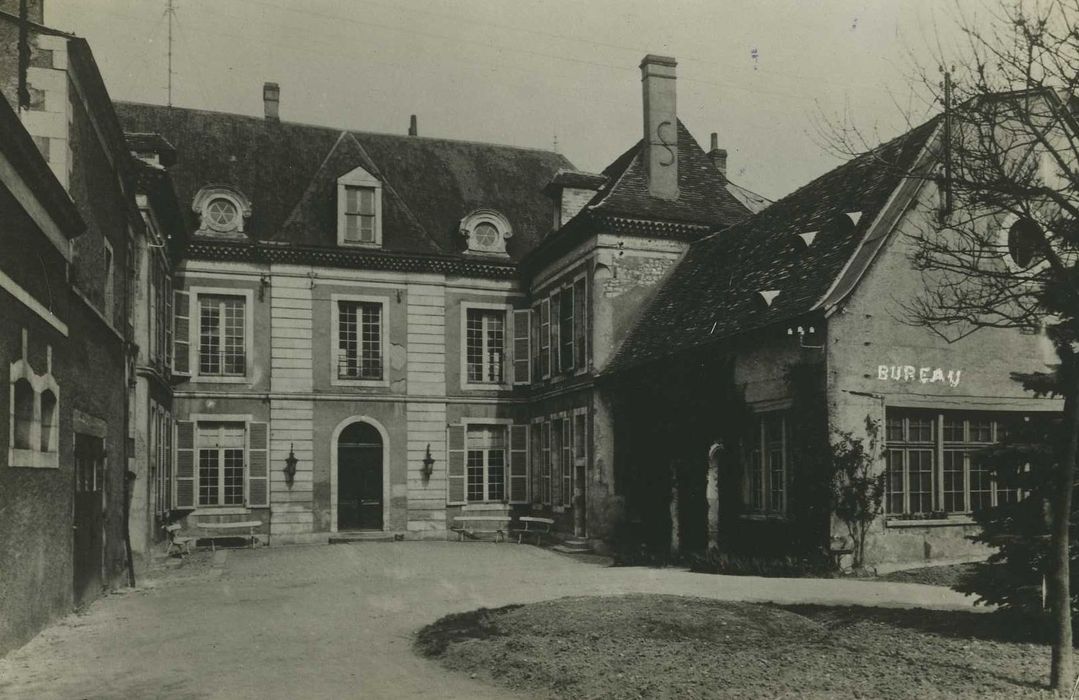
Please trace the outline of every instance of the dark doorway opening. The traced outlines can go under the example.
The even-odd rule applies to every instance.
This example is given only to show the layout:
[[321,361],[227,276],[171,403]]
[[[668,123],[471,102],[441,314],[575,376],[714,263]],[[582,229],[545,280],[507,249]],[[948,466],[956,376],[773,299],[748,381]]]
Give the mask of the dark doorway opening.
[[102,576],[104,545],[105,452],[102,438],[76,433],[74,449],[74,474],[75,482],[74,505],[74,548],[73,589],[75,606],[81,607],[96,598],[102,589]]
[[380,434],[374,426],[358,421],[346,427],[339,437],[337,446],[338,462],[338,530],[383,530],[383,442]]

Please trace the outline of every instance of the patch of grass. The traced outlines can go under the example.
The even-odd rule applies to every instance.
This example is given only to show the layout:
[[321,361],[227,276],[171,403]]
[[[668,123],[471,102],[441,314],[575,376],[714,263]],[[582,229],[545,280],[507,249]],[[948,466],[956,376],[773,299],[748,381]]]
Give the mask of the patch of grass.
[[415,650],[455,671],[472,674],[500,686],[551,697],[586,698],[868,697],[885,699],[939,697],[1017,698],[1050,697],[1046,688],[1049,650],[1046,646],[1033,644],[997,615],[960,611],[896,610],[857,607],[785,606],[737,603],[664,595],[630,595],[607,597],[574,598],[452,615],[419,632]]
[[877,577],[877,580],[889,582],[915,583],[953,588],[966,577],[973,575],[991,565],[982,562],[937,566],[930,566],[893,572],[889,574]]

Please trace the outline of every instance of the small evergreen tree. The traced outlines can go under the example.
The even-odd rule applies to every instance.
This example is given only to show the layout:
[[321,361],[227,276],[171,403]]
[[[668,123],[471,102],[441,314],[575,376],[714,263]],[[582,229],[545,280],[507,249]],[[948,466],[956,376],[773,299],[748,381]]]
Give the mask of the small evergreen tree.
[[875,469],[880,424],[867,415],[866,420],[867,440],[856,438],[849,432],[840,432],[838,441],[832,445],[832,505],[835,515],[843,521],[851,538],[853,554],[853,569],[858,570],[864,569],[865,544],[869,529],[881,512],[885,486],[886,473]]

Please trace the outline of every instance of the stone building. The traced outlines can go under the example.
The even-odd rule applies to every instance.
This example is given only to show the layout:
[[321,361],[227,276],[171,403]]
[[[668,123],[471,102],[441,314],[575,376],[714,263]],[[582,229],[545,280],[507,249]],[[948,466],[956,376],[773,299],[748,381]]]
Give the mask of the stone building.
[[127,389],[131,371],[131,250],[143,224],[134,203],[128,148],[86,42],[41,26],[40,4],[31,3],[31,16],[20,34],[18,17],[6,12],[12,2],[0,5],[0,167],[0,236],[5,244],[0,266],[0,367],[4,367],[5,400],[0,403],[0,576],[0,652],[26,641],[50,620],[97,597],[104,588],[124,580],[128,439]]
[[676,117],[674,59],[648,56],[642,64],[645,136],[601,174],[581,173],[556,153],[418,136],[415,121],[406,137],[292,124],[280,119],[280,87],[266,83],[263,118],[136,104],[116,105],[127,131],[160,134],[177,152],[170,168],[191,238],[176,269],[172,369],[176,426],[172,507],[187,524],[257,520],[263,538],[274,544],[362,536],[444,537],[461,509],[553,515],[562,534],[603,539],[620,509],[612,484],[609,419],[595,398],[592,380],[690,241],[747,216],[746,191],[730,191],[722,169],[726,152],[705,153]]
[[[933,177],[942,125],[938,117],[816,179],[746,221],[694,243],[609,364],[601,383],[615,414],[615,446],[631,521],[653,546],[703,549],[708,543],[742,556],[802,556],[830,548],[841,552],[849,547],[844,526],[833,518],[826,499],[830,475],[813,462],[814,450],[844,431],[864,440],[877,436],[877,468],[887,474],[885,512],[872,529],[867,546],[869,563],[987,555],[967,537],[977,531],[971,513],[1022,496],[998,486],[979,450],[996,441],[1011,422],[1062,409],[1061,401],[1033,397],[1011,378],[1011,372],[1043,371],[1056,357],[1044,336],[1006,329],[985,329],[955,342],[907,321],[906,305],[933,283],[912,267],[913,238],[932,227],[941,213],[940,179]],[[1029,266],[1016,246],[1015,217],[990,224],[1005,266]]]

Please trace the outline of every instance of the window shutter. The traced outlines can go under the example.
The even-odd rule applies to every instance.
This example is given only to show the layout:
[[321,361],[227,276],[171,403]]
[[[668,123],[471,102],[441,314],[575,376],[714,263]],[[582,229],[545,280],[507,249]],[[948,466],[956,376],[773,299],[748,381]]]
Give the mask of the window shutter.
[[175,497],[174,507],[178,509],[190,509],[195,507],[195,424],[190,421],[176,421],[176,438],[175,487],[174,491]]
[[572,483],[574,471],[574,465],[572,445],[573,440],[572,433],[572,422],[570,418],[565,418],[561,420],[562,448],[561,462],[562,466],[562,500],[565,505],[573,506],[573,494]]
[[[164,289],[158,288],[158,294],[163,294],[164,305],[163,317],[158,318],[158,323],[164,327],[164,346],[158,349],[158,357],[164,360],[166,372],[171,371],[173,364],[172,352],[174,331],[173,326],[173,294],[171,286],[171,278],[166,274],[162,274]],[[151,312],[156,314],[156,308]]]
[[561,372],[562,367],[560,359],[561,359],[561,317],[560,313],[561,305],[560,295],[556,293],[551,295],[550,300],[550,309],[549,313],[551,370],[551,374],[557,374]]
[[176,290],[174,294],[174,300],[173,311],[174,315],[173,330],[173,373],[178,374],[190,375],[190,296],[188,292]]
[[530,346],[532,357],[531,372],[532,378],[538,381],[542,375],[540,361],[540,308],[538,303],[532,306],[531,315],[531,333]]
[[541,376],[544,378],[549,377],[551,373],[550,354],[550,300],[546,298],[540,302],[540,337],[539,341],[540,349],[540,364]]
[[557,418],[550,422],[550,445],[548,458],[551,464],[550,475],[550,501],[553,506],[562,506],[561,490],[562,470],[564,466],[562,462],[562,418]]
[[510,460],[509,483],[509,497],[510,503],[528,503],[528,449],[529,443],[528,436],[529,426],[525,424],[510,426]]
[[513,352],[513,384],[528,384],[530,380],[530,340],[531,312],[527,309],[513,311],[513,331],[514,335]]
[[575,308],[574,313],[574,326],[576,361],[576,368],[585,370],[587,359],[587,304],[586,279],[582,277],[573,284]]
[[531,432],[532,451],[530,460],[531,464],[531,502],[535,504],[542,503],[542,469],[543,461],[542,438],[542,422],[533,422]]
[[447,504],[463,504],[465,500],[465,466],[466,462],[465,443],[465,429],[463,425],[450,425],[448,429],[447,443],[448,447],[447,488]]
[[542,430],[541,445],[543,461],[543,477],[542,500],[544,504],[550,505],[552,500],[551,485],[552,460],[551,455],[551,430],[552,422],[546,419],[542,424]]
[[268,424],[264,422],[251,422],[248,426],[248,454],[247,458],[248,468],[248,505],[252,507],[268,507],[269,501]]

